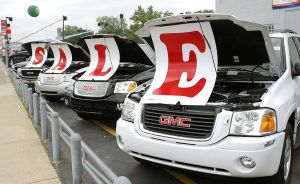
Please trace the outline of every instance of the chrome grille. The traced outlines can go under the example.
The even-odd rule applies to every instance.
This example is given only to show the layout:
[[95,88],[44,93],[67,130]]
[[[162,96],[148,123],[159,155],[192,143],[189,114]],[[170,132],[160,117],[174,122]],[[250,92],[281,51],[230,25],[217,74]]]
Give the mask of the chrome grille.
[[93,82],[77,81],[75,84],[75,95],[90,97],[102,97],[105,95],[108,88],[109,82]]
[[64,80],[64,76],[61,74],[41,74],[41,83],[43,84],[47,84],[54,85],[62,83]]
[[21,69],[21,75],[25,77],[37,77],[39,74],[41,70],[39,69]]
[[[174,106],[167,105],[161,104],[145,104],[144,107],[142,120],[144,129],[150,131],[169,135],[189,138],[200,139],[206,139],[210,137],[212,133],[214,126],[215,122],[215,118],[218,110],[214,107],[200,106],[183,106],[179,109]],[[177,117],[183,118],[187,118],[191,120],[187,123],[191,126],[189,127],[185,127],[179,126],[175,124],[166,125],[160,123],[160,117],[172,117],[175,121]]]

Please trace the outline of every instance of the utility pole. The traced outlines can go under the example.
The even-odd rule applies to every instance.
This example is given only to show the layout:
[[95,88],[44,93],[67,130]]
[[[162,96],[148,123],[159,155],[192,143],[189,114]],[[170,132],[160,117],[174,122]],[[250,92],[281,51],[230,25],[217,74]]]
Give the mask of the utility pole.
[[[6,31],[5,35],[6,41],[5,40],[6,47],[5,51],[6,61],[6,65],[7,69],[9,65],[8,66],[9,60],[9,51],[8,53],[9,45],[9,40],[10,42],[9,34],[11,33],[7,34],[7,30]],[[13,18],[11,17],[6,17],[6,21],[8,22],[9,21],[13,21]],[[5,29],[8,29],[10,26],[11,25],[7,23],[7,28]]]
[[63,21],[62,34],[62,42],[64,40],[65,32],[64,28],[65,30],[64,21],[68,20],[67,19],[67,16],[63,16],[63,20],[62,23]]

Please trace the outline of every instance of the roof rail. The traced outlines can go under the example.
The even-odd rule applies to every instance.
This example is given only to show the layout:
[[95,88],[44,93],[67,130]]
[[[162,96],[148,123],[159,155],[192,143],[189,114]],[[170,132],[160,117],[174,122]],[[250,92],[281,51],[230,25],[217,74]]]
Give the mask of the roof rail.
[[290,29],[281,29],[279,30],[274,30],[274,32],[287,33],[297,34],[298,33]]

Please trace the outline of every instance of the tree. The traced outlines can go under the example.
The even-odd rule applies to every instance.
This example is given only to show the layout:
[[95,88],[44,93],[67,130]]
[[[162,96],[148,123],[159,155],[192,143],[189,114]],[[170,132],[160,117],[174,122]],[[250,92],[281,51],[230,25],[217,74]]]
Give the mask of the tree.
[[[74,34],[88,31],[88,30],[81,27],[80,27],[73,25],[65,25],[64,35],[67,36],[65,35],[70,35]],[[62,36],[62,28],[57,28],[57,34],[60,36]]]
[[193,13],[214,13],[214,10],[210,9],[205,9],[203,10],[199,10]]
[[134,13],[130,19],[131,21],[132,19],[133,23],[134,24],[130,25],[130,30],[134,32],[135,32],[141,28],[143,27],[144,23],[150,20],[167,16],[169,16],[173,15],[173,13],[168,11],[163,12],[161,11],[155,11],[153,6],[149,6],[146,11],[141,5],[140,7],[139,5],[138,8]]
[[104,34],[114,34],[124,36],[125,30],[126,30],[128,26],[126,22],[126,19],[121,19],[116,17],[110,16],[105,16],[101,17],[98,17],[96,21],[98,22],[98,24],[100,27],[99,33]]

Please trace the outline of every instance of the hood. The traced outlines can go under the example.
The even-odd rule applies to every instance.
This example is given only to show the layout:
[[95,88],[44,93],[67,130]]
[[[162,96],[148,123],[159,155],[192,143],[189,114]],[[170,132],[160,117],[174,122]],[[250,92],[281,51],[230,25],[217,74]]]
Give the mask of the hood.
[[32,42],[24,43],[22,46],[31,54],[31,58],[27,65],[24,67],[29,68],[39,68],[44,64],[46,60],[48,55],[48,51],[45,48],[47,42],[37,41]]
[[134,42],[114,35],[95,35],[89,36],[83,38],[88,49],[91,57],[89,67],[79,80],[96,80],[105,81],[112,77],[119,68],[120,63],[130,63],[143,64],[153,66],[153,64],[151,61],[138,45]]
[[150,30],[154,27],[160,27],[174,25],[184,25],[202,22],[207,22],[210,24],[215,40],[218,54],[219,66],[242,65],[261,65],[264,63],[270,63],[274,72],[278,72],[277,66],[280,65],[276,59],[271,40],[270,40],[268,31],[264,25],[253,23],[254,22],[241,21],[230,15],[220,14],[193,14],[191,15],[184,15],[174,16],[151,20],[145,23],[143,28],[135,33],[154,49],[153,41],[151,38]]
[[155,51],[156,57],[156,72],[152,83],[148,91],[142,99],[142,103],[159,103],[172,104],[193,105],[206,105],[215,85],[218,67],[231,66],[254,66],[267,64],[273,73],[280,75],[278,68],[279,65],[276,59],[272,44],[265,26],[254,23],[237,20],[235,17],[229,15],[213,14],[193,14],[168,17],[148,21],[141,30],[137,31],[137,35],[141,37]]
[[28,61],[23,61],[25,62],[20,62],[13,65],[13,67],[21,68],[22,67],[26,66],[28,63]]
[[47,73],[62,73],[68,69],[72,64],[75,61],[87,61],[89,60],[89,56],[81,47],[67,43],[61,42],[57,42],[55,43],[51,43],[47,45],[47,49],[49,50],[51,49],[54,55],[54,62],[50,69],[45,72]]
[[90,51],[86,42],[87,39],[96,39],[101,38],[105,39],[112,38],[114,39],[118,48],[118,50],[120,54],[120,63],[129,63],[127,62],[138,63],[153,66],[153,64],[147,55],[141,47],[135,42],[119,36],[110,34],[95,34],[97,35],[92,35],[84,37],[83,36],[79,42],[79,45],[83,47],[82,48],[88,52],[90,52]]

